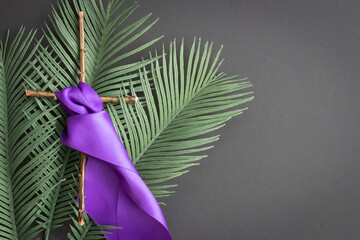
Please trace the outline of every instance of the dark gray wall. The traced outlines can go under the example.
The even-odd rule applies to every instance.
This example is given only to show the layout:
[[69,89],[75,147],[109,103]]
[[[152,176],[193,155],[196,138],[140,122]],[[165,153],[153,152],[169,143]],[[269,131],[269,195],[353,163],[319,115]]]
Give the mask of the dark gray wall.
[[[320,0],[294,1],[244,0],[190,1],[158,0],[154,1],[140,1],[141,7],[134,13],[137,18],[151,11],[155,17],[160,17],[160,22],[143,38],[144,42],[155,36],[164,34],[164,42],[168,43],[171,39],[184,37],[188,45],[195,35],[205,40],[214,41],[216,47],[225,44],[223,55],[226,59],[221,71],[247,77],[254,83],[255,99],[245,114],[232,120],[220,131],[221,139],[200,166],[192,169],[190,173],[177,180],[180,184],[176,194],[167,200],[167,205],[163,209],[173,236],[175,240],[194,239],[217,240],[221,239],[264,240],[355,240],[360,239],[360,160],[359,138],[360,82],[360,1]],[[0,1],[0,25],[1,35],[9,27],[16,29],[22,24],[31,27],[41,27],[50,9],[49,1],[44,0]],[[52,239],[64,239],[64,234],[57,232]]]

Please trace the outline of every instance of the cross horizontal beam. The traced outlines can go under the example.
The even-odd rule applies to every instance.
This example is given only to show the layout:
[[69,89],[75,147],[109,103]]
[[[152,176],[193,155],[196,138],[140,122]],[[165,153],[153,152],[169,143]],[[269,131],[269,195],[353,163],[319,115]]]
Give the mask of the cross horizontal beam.
[[[25,92],[27,96],[36,97],[47,98],[51,98],[55,100],[57,100],[55,93],[51,92],[36,90],[37,89],[33,90],[25,89]],[[105,103],[109,103],[114,104],[120,103],[120,99],[118,97],[114,97],[100,96],[101,100]],[[123,98],[126,103],[136,103],[138,99],[138,97],[132,96],[124,96]]]

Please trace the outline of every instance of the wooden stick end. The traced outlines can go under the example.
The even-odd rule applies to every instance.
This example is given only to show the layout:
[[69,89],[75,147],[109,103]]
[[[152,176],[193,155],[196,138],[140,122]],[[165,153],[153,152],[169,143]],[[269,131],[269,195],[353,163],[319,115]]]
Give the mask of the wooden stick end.
[[83,226],[85,221],[84,222],[85,215],[85,211],[81,209],[79,209],[78,220],[78,224],[81,226]]
[[126,103],[136,103],[138,101],[138,97],[134,96],[127,95],[129,96],[125,96],[124,99]]
[[77,223],[81,226],[85,225],[84,224],[84,220],[82,219]]

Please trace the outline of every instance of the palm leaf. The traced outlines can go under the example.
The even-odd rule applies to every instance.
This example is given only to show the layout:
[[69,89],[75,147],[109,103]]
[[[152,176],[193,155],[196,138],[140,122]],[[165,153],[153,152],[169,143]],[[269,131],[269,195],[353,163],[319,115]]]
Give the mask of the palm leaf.
[[[57,9],[53,8],[50,23],[43,32],[48,46],[41,46],[36,53],[36,59],[31,62],[34,73],[26,77],[27,86],[31,88],[51,91],[55,92],[69,86],[73,86],[77,84],[79,64],[79,57],[77,12],[81,10],[85,13],[85,34],[87,52],[86,57],[86,80],[99,94],[104,93],[108,96],[117,96],[120,84],[128,84],[128,79],[135,77],[139,78],[139,69],[150,63],[151,60],[140,61],[135,63],[118,65],[126,59],[153,44],[158,38],[134,48],[135,40],[144,34],[156,21],[147,23],[150,15],[145,16],[136,22],[126,25],[125,22],[133,11],[137,8],[136,2],[124,7],[122,2],[115,0],[111,1],[105,8],[101,1],[89,0],[77,0],[69,1],[65,0],[58,3]],[[47,191],[47,187],[60,182],[38,205],[41,210],[38,222],[44,232],[45,239],[48,239],[52,230],[62,226],[64,222],[70,219],[73,212],[71,203],[77,194],[71,189],[77,189],[72,178],[78,173],[79,153],[60,144],[50,163],[52,168],[58,170],[50,174],[43,190]],[[46,111],[43,118],[38,121],[40,126],[50,121],[54,122],[53,134],[43,143],[43,148],[49,152],[54,143],[59,144],[59,139],[65,124],[65,113],[53,100],[41,99],[31,99],[32,104],[36,105],[39,111]],[[84,227],[73,227],[82,236],[87,232],[99,236],[103,233],[98,229],[106,229],[97,227],[91,221],[87,221]],[[140,90],[140,86],[135,86],[136,90]]]
[[[170,196],[174,184],[168,185],[163,183],[188,172],[187,168],[198,164],[197,162],[207,156],[200,153],[212,147],[212,143],[219,139],[219,135],[210,135],[210,133],[224,126],[226,121],[237,115],[241,114],[246,108],[238,108],[238,106],[248,102],[253,99],[252,92],[244,92],[240,90],[252,87],[250,83],[244,79],[239,79],[235,76],[228,77],[222,73],[217,73],[223,60],[219,61],[221,49],[217,53],[211,63],[212,44],[206,42],[201,54],[201,40],[197,47],[195,39],[192,45],[186,67],[184,56],[184,46],[182,42],[178,53],[175,41],[171,43],[167,58],[164,48],[159,60],[155,54],[155,60],[147,70],[145,66],[140,73],[141,86],[143,90],[139,93],[144,95],[144,101],[140,101],[133,106],[128,105],[122,102],[121,106],[123,110],[120,114],[113,105],[107,105],[113,123],[142,179],[146,182],[155,196],[160,197]],[[136,94],[135,88],[130,87],[132,94]],[[151,85],[155,86],[153,90]]]
[[37,45],[30,51],[30,47],[33,43],[35,32],[25,33],[25,29],[22,27],[15,37],[11,36],[9,31],[4,42],[0,42],[0,160],[0,235],[1,239],[32,239],[39,234],[41,226],[31,226],[35,221],[40,210],[37,203],[51,191],[59,183],[55,183],[51,186],[45,188],[44,185],[49,179],[48,175],[58,171],[48,164],[48,159],[54,157],[56,147],[53,145],[49,151],[43,152],[43,145],[52,134],[54,126],[53,122],[47,122],[38,127],[38,121],[46,115],[51,108],[41,113],[36,111],[36,107],[28,103],[25,96],[22,81],[26,73],[31,75],[31,67],[28,63],[33,58],[38,45]]
[[[90,217],[86,212],[84,218],[85,222],[83,226],[80,226],[77,221],[78,208],[78,202],[74,199],[72,199],[71,205],[74,215],[73,213],[72,221],[72,225],[70,225],[71,233],[67,234],[69,240],[74,240],[97,239],[104,239],[104,234],[111,233],[106,231],[106,230],[113,229],[119,229],[118,227],[103,225],[97,225]],[[78,186],[78,181],[73,176],[74,185],[76,189],[71,188],[73,192],[76,196],[77,192]]]
[[[73,217],[73,219],[72,223],[73,223],[70,227],[72,232],[67,234],[68,238],[68,239],[72,240],[99,239],[104,239],[104,234],[106,234],[111,233],[106,231],[108,229],[114,229],[117,227],[102,225],[100,226],[96,225],[94,221],[86,214],[85,217],[85,224],[81,227]],[[77,214],[78,210],[74,207],[74,214]]]

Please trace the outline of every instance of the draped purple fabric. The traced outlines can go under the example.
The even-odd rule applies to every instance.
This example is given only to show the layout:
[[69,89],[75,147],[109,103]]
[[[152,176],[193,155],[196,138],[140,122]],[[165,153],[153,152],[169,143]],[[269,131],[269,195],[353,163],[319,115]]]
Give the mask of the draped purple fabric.
[[112,234],[106,234],[107,239],[114,240],[168,240],[172,239],[162,212],[156,200],[149,189],[143,181],[132,163],[121,141],[118,136],[107,112],[103,111],[103,104],[97,93],[88,84],[80,82],[78,87],[68,87],[56,93],[61,105],[69,115],[66,121],[67,125],[62,134],[61,140],[65,145],[89,155],[86,170],[85,192],[86,198],[85,210],[98,225],[111,225],[120,227],[123,229],[109,230]]

